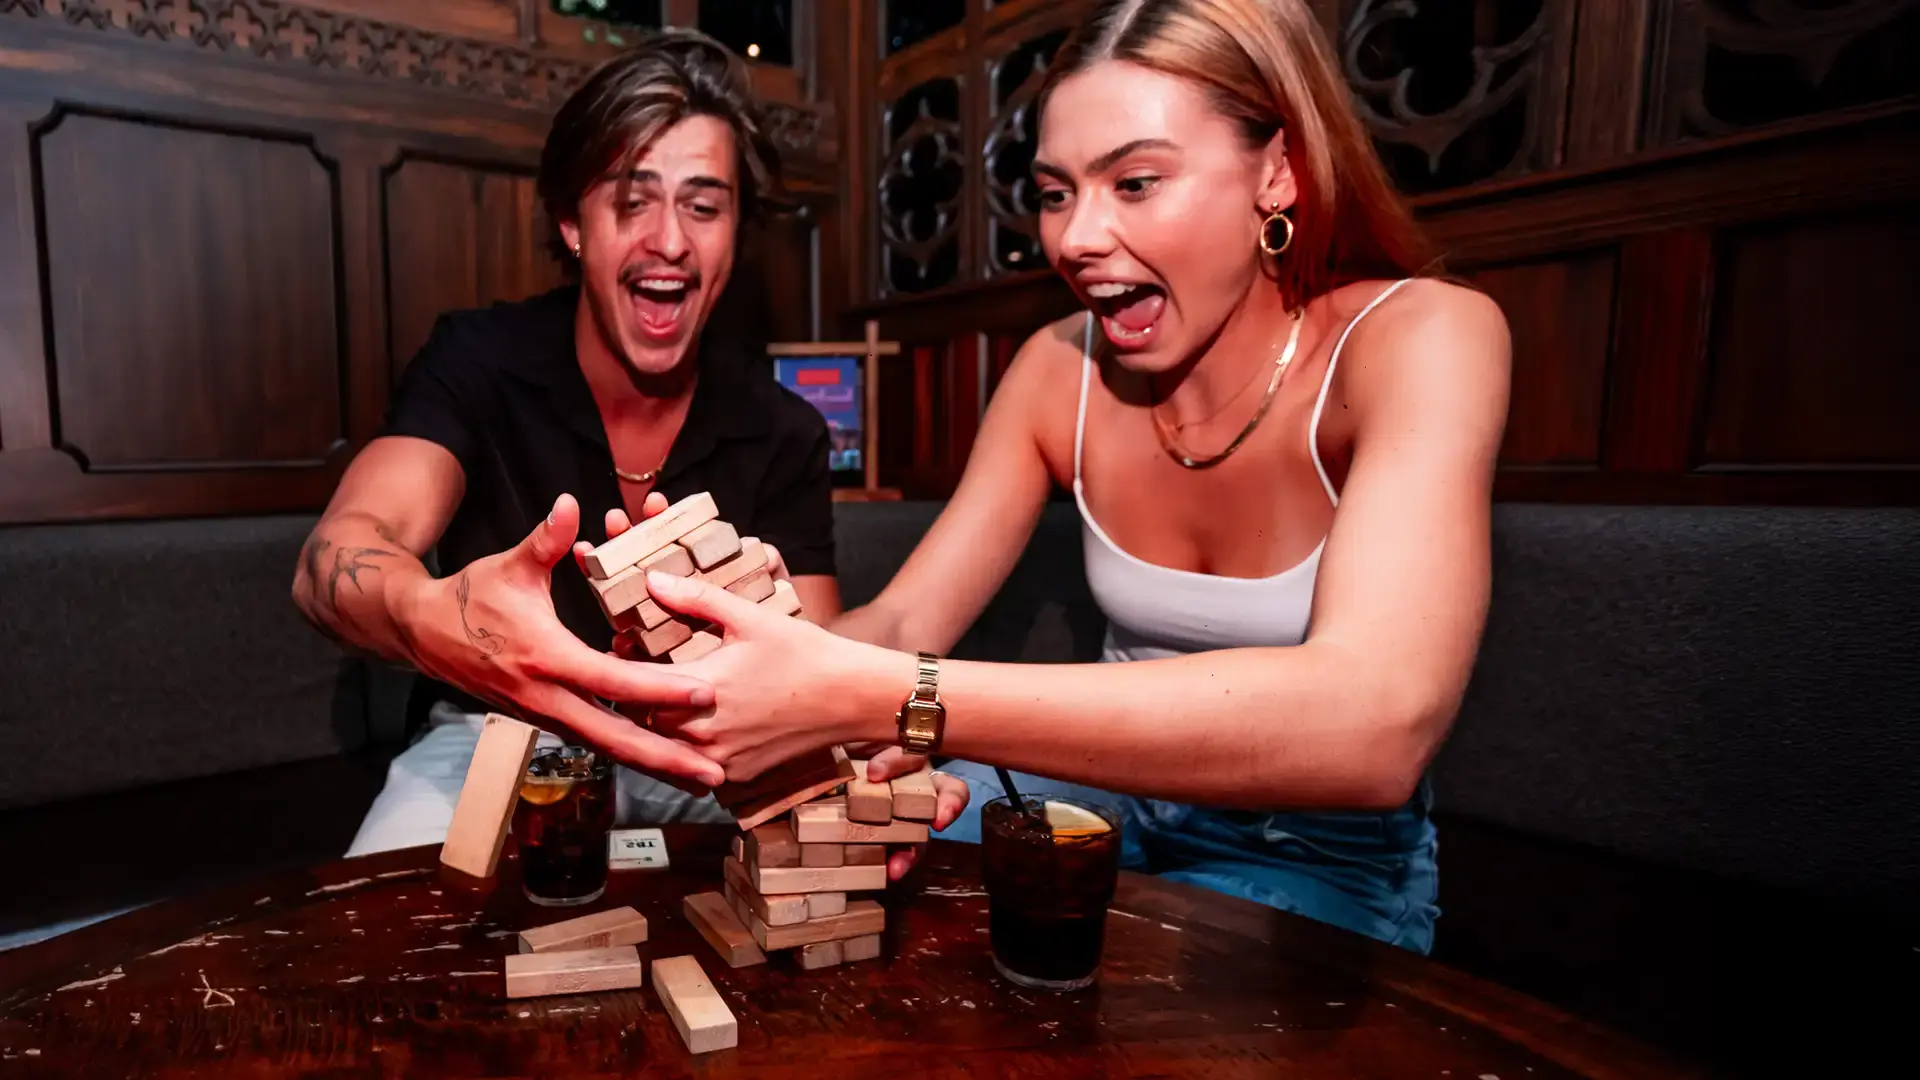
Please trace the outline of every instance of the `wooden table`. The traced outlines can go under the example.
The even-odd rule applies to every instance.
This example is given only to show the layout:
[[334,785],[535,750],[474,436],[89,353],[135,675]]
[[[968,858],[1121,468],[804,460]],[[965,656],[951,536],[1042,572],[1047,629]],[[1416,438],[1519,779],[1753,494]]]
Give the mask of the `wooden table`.
[[1102,981],[1084,993],[1056,995],[1012,987],[993,972],[976,847],[935,840],[920,870],[892,890],[883,958],[803,973],[788,954],[742,970],[726,968],[679,914],[683,894],[719,888],[719,862],[730,827],[669,828],[670,869],[617,872],[605,898],[582,912],[630,902],[652,925],[642,957],[695,954],[740,1018],[739,1048],[693,1058],[684,1050],[652,989],[513,1001],[503,998],[503,961],[519,929],[566,917],[523,900],[510,847],[498,879],[477,887],[438,868],[436,847],[342,861],[146,908],[0,957],[0,1076],[116,1077],[767,1076],[966,1076],[1449,1077],[1465,1080],[1683,1076],[1647,1051],[1533,1001],[1352,934],[1222,895],[1124,873],[1109,919]]

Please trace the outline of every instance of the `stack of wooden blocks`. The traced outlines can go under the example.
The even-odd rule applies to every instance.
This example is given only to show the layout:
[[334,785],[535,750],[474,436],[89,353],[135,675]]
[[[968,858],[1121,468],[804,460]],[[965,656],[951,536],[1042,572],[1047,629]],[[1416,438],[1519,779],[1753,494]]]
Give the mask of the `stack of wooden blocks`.
[[796,949],[799,966],[808,970],[879,957],[885,910],[873,899],[851,899],[849,894],[882,891],[887,887],[887,845],[926,843],[936,803],[930,771],[924,770],[885,784],[866,781],[866,762],[851,762],[836,751],[837,759],[846,763],[845,791],[795,805],[789,813],[752,825],[734,841],[732,855],[723,863],[724,891],[687,898],[686,915],[732,967],[762,962],[768,952]]
[[647,593],[646,576],[649,571],[699,579],[791,615],[800,615],[801,606],[791,584],[771,578],[764,546],[756,537],[741,537],[731,525],[719,519],[712,495],[703,492],[685,499],[592,550],[584,559],[587,576],[605,614],[616,630],[631,633],[647,656],[683,663],[701,658],[720,646],[722,638],[709,627],[664,609]]

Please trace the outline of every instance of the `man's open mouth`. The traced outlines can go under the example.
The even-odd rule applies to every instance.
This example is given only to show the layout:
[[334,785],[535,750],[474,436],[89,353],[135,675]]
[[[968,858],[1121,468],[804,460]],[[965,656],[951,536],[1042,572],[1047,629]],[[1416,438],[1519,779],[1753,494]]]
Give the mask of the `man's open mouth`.
[[627,288],[637,314],[644,330],[651,334],[664,337],[674,335],[686,310],[688,300],[695,290],[695,282],[688,278],[673,276],[643,276],[627,280]]

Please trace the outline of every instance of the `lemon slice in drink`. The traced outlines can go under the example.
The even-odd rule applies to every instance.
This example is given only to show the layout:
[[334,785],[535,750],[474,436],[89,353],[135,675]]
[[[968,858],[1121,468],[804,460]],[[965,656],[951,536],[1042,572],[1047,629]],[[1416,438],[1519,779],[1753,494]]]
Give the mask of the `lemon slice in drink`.
[[552,805],[562,800],[571,790],[574,782],[565,779],[559,780],[545,779],[536,781],[524,781],[520,788],[520,799],[534,805]]
[[1049,799],[1044,805],[1045,815],[1054,837],[1074,838],[1100,834],[1109,831],[1110,827],[1106,820],[1089,810],[1072,804]]

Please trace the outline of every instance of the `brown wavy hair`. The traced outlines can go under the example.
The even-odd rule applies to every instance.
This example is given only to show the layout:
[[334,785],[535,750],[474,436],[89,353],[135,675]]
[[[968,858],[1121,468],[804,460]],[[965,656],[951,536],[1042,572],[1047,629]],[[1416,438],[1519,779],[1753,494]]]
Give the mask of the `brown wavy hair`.
[[1105,60],[1124,61],[1191,81],[1203,87],[1220,113],[1236,122],[1250,147],[1265,147],[1278,132],[1286,130],[1285,150],[1299,193],[1291,212],[1296,229],[1292,244],[1278,262],[1279,283],[1290,305],[1297,306],[1345,283],[1375,278],[1401,278],[1440,271],[1439,261],[1389,178],[1356,111],[1328,39],[1303,0],[1102,0],[1055,56],[1039,98],[1040,111],[1058,82]]

